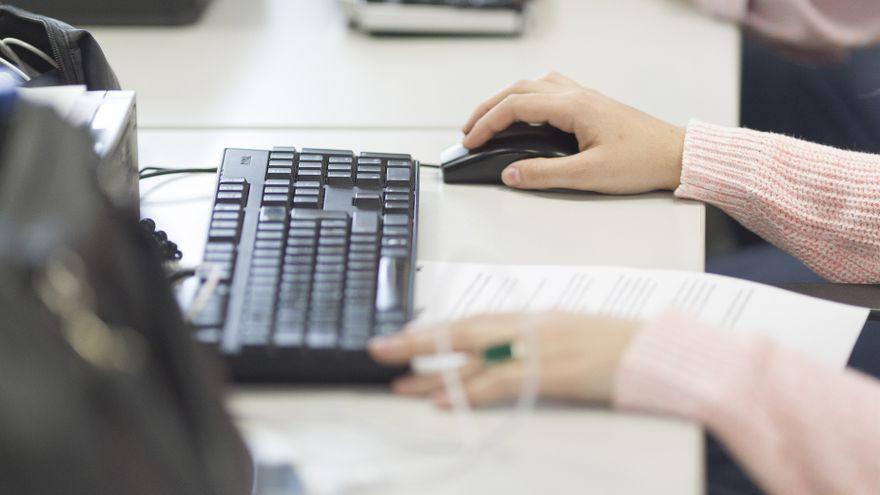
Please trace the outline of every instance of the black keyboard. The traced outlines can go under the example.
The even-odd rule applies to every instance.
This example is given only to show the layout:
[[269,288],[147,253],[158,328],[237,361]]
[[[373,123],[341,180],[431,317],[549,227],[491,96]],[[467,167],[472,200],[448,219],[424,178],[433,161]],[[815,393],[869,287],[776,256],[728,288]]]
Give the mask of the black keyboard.
[[[196,338],[224,356],[234,379],[319,382],[367,382],[387,380],[403,370],[380,367],[365,352],[369,337],[397,332],[412,316],[418,207],[418,163],[408,155],[376,153],[355,154],[351,151],[278,147],[270,151],[226,149],[219,175],[204,258],[221,282],[201,311],[193,317]],[[203,284],[212,273],[205,271]]]

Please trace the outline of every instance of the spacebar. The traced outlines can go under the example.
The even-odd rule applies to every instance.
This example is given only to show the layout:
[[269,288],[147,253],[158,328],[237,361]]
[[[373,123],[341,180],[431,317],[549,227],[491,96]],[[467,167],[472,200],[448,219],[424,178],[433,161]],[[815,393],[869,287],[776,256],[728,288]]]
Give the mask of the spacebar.
[[380,258],[377,281],[376,304],[376,311],[381,312],[396,311],[405,310],[406,301],[407,269],[407,258],[384,256]]

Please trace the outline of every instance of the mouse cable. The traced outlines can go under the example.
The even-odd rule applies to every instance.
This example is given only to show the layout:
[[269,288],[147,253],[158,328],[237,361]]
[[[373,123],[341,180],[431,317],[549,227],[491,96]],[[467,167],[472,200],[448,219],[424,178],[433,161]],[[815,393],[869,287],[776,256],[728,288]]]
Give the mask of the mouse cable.
[[175,168],[153,167],[146,167],[139,170],[138,178],[141,180],[156,177],[168,175],[185,174],[216,173],[217,171],[217,167],[193,168],[181,168],[179,169]]

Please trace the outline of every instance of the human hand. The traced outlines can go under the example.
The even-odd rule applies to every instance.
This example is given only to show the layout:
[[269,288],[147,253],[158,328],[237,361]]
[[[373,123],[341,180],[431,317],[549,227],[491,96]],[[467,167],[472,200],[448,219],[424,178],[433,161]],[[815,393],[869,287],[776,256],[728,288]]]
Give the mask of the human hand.
[[566,188],[616,194],[640,193],[661,189],[673,190],[679,186],[685,131],[681,129],[584,87],[561,75],[552,73],[535,80],[523,80],[508,87],[479,105],[462,129],[465,134],[462,144],[470,149],[481,146],[495,134],[517,121],[532,123],[548,123],[577,137],[581,152],[568,157],[547,159],[543,158],[525,160],[511,164],[502,172],[502,180],[510,187],[528,189]]
[[[416,356],[437,353],[438,332],[448,332],[452,350],[468,353],[468,361],[459,369],[467,399],[471,405],[485,405],[518,396],[527,370],[524,361],[534,358],[514,359],[495,364],[482,361],[482,352],[487,348],[501,344],[522,341],[525,325],[533,325],[535,337],[527,340],[535,346],[525,348],[524,353],[537,352],[538,391],[541,396],[558,399],[607,403],[610,399],[617,366],[638,325],[635,321],[568,313],[553,312],[535,315],[515,314],[485,315],[463,319],[450,324],[413,327],[392,336],[374,339],[370,342],[369,351],[378,362],[389,365],[405,364]],[[395,393],[413,396],[432,396],[437,406],[450,408],[450,399],[446,394],[442,374],[428,375],[409,375],[395,380],[391,387]]]

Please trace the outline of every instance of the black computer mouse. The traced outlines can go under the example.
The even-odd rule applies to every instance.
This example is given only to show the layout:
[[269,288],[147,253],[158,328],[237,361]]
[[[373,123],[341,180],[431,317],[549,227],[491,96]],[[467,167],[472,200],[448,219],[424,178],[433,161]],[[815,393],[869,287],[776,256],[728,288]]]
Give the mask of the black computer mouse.
[[560,130],[548,124],[535,125],[519,122],[498,133],[482,146],[469,150],[461,145],[454,145],[441,153],[441,169],[445,183],[467,183],[502,184],[501,173],[509,164],[523,159],[536,158],[551,158],[568,156],[579,152],[579,146],[575,135]]

